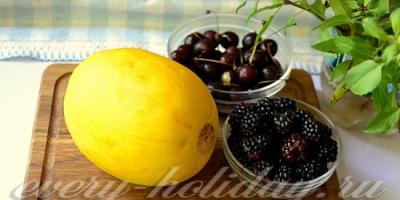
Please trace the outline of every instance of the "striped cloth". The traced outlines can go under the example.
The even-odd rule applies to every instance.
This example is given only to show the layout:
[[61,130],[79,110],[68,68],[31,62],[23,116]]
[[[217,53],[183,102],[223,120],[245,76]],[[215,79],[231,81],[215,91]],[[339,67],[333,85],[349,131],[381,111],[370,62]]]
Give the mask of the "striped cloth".
[[[216,12],[234,12],[235,8],[240,4],[241,0],[151,0],[71,0],[67,1],[57,0],[0,0],[0,60],[7,60],[19,58],[30,58],[49,61],[80,61],[95,51],[103,49],[118,47],[136,47],[150,50],[166,56],[166,44],[171,31],[179,24],[195,16],[204,14],[207,9]],[[318,54],[310,49],[310,44],[315,41],[316,33],[312,33],[310,27],[316,23],[310,16],[302,16],[298,22],[299,26],[291,29],[288,34],[294,48],[295,56],[295,67],[305,68],[312,72],[318,72],[322,59]],[[287,9],[282,16],[278,16],[273,25],[279,28],[285,24],[286,15],[293,13],[293,9]],[[241,12],[246,15],[254,2],[250,2]],[[266,15],[256,16],[260,18]]]

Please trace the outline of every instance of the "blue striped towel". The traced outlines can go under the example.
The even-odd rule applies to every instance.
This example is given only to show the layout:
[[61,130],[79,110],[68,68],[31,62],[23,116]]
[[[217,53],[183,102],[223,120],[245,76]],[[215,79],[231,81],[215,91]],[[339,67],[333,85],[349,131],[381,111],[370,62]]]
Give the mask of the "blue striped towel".
[[[78,61],[82,60],[95,51],[103,49],[118,47],[136,47],[150,50],[166,56],[166,44],[171,31],[179,24],[194,16],[204,14],[207,9],[216,12],[233,12],[242,0],[219,1],[215,0],[104,0],[72,0],[68,1],[52,0],[0,0],[0,60],[8,60],[18,58],[30,58],[47,61]],[[295,57],[295,67],[304,68],[311,72],[318,72],[322,59],[320,55],[310,49],[310,44],[315,40],[310,27],[317,22],[307,15],[298,26],[288,32],[294,47]],[[278,28],[286,23],[285,16],[281,16],[274,22]],[[245,7],[242,11],[246,15],[252,4],[250,1],[249,7]],[[294,11],[288,9],[288,14]]]

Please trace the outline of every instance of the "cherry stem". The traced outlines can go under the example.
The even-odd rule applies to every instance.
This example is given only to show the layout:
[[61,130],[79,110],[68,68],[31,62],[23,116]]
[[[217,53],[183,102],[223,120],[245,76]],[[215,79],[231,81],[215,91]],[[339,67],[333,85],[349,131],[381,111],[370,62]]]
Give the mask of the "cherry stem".
[[233,68],[234,67],[230,64],[215,60],[203,58],[195,58],[197,57],[193,58],[193,60],[198,61],[202,61],[211,62],[219,64],[221,64],[229,66]]
[[255,55],[256,49],[256,48],[260,43],[260,38],[259,41],[255,41],[255,43],[253,47],[251,55],[249,61],[249,63],[252,63]]
[[277,64],[275,60],[275,58],[274,60],[270,49],[271,48],[271,44],[268,44],[267,47],[267,52],[269,57],[270,55],[270,57],[275,64]]
[[196,32],[192,33],[196,36],[195,37],[199,38],[197,39],[202,39],[198,33]]
[[216,17],[217,31],[218,33],[219,31],[219,19],[217,13],[212,10],[208,9],[207,9],[205,13],[206,15],[211,13],[214,14],[215,18]]

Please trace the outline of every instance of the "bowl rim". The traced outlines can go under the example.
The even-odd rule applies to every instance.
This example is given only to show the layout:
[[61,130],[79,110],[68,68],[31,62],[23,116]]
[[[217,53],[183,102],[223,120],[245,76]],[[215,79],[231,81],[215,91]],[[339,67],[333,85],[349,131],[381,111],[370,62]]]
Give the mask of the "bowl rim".
[[[289,50],[289,60],[285,72],[280,76],[281,77],[270,84],[263,87],[252,90],[236,91],[231,91],[227,90],[217,89],[207,86],[209,90],[220,93],[231,94],[238,94],[236,95],[244,94],[248,94],[260,92],[267,90],[274,87],[282,82],[286,82],[289,78],[292,69],[293,55],[292,57],[293,52],[293,48],[291,44],[287,43],[285,44]],[[214,17],[218,16],[229,17],[234,17],[246,20],[248,16],[240,14],[225,12],[217,12],[219,13],[211,12],[213,13],[204,14],[196,16],[175,27],[171,33],[168,39],[167,46],[167,51],[169,58],[172,51],[170,48],[172,37],[177,32],[194,21],[213,16]],[[280,39],[284,40],[285,38],[280,31],[277,31],[273,26],[269,26],[268,29],[271,29]],[[253,17],[248,20],[257,23],[262,24],[262,21],[254,17]]]
[[[292,183],[287,182],[271,181],[268,183],[277,184],[284,184],[285,187],[300,186],[305,186],[318,183],[320,181],[326,179],[325,182],[327,181],[329,177],[333,174],[336,169],[342,158],[342,146],[340,138],[338,133],[337,128],[329,118],[321,111],[317,108],[303,101],[293,98],[289,98],[295,101],[297,107],[297,104],[301,104],[321,116],[326,121],[328,126],[332,129],[332,138],[337,142],[338,152],[336,161],[332,163],[330,169],[320,176],[311,180],[307,181]],[[242,165],[236,158],[231,151],[228,144],[227,137],[227,129],[229,125],[229,121],[230,117],[228,115],[224,122],[222,129],[222,140],[224,152],[228,154],[229,158],[230,159],[246,173],[252,176],[256,181],[257,176],[251,171]],[[246,177],[245,180],[250,182]],[[231,169],[236,173],[238,173],[233,169]],[[234,168],[232,166],[229,167]],[[277,97],[272,97],[275,98]]]

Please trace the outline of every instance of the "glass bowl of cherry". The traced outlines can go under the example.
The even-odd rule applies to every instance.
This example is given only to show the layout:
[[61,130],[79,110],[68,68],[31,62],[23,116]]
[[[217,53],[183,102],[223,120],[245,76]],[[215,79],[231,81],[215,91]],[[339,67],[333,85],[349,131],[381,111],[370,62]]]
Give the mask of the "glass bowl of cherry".
[[263,21],[251,17],[247,22],[247,16],[237,14],[223,13],[209,13],[209,14],[198,16],[177,27],[170,36],[168,42],[168,54],[170,58],[180,63],[188,68],[201,78],[208,87],[217,105],[219,112],[227,114],[231,111],[234,106],[243,103],[252,103],[264,97],[272,96],[279,92],[285,85],[291,71],[292,49],[286,38],[275,29],[270,26],[266,32],[257,40],[257,32],[263,27]]

